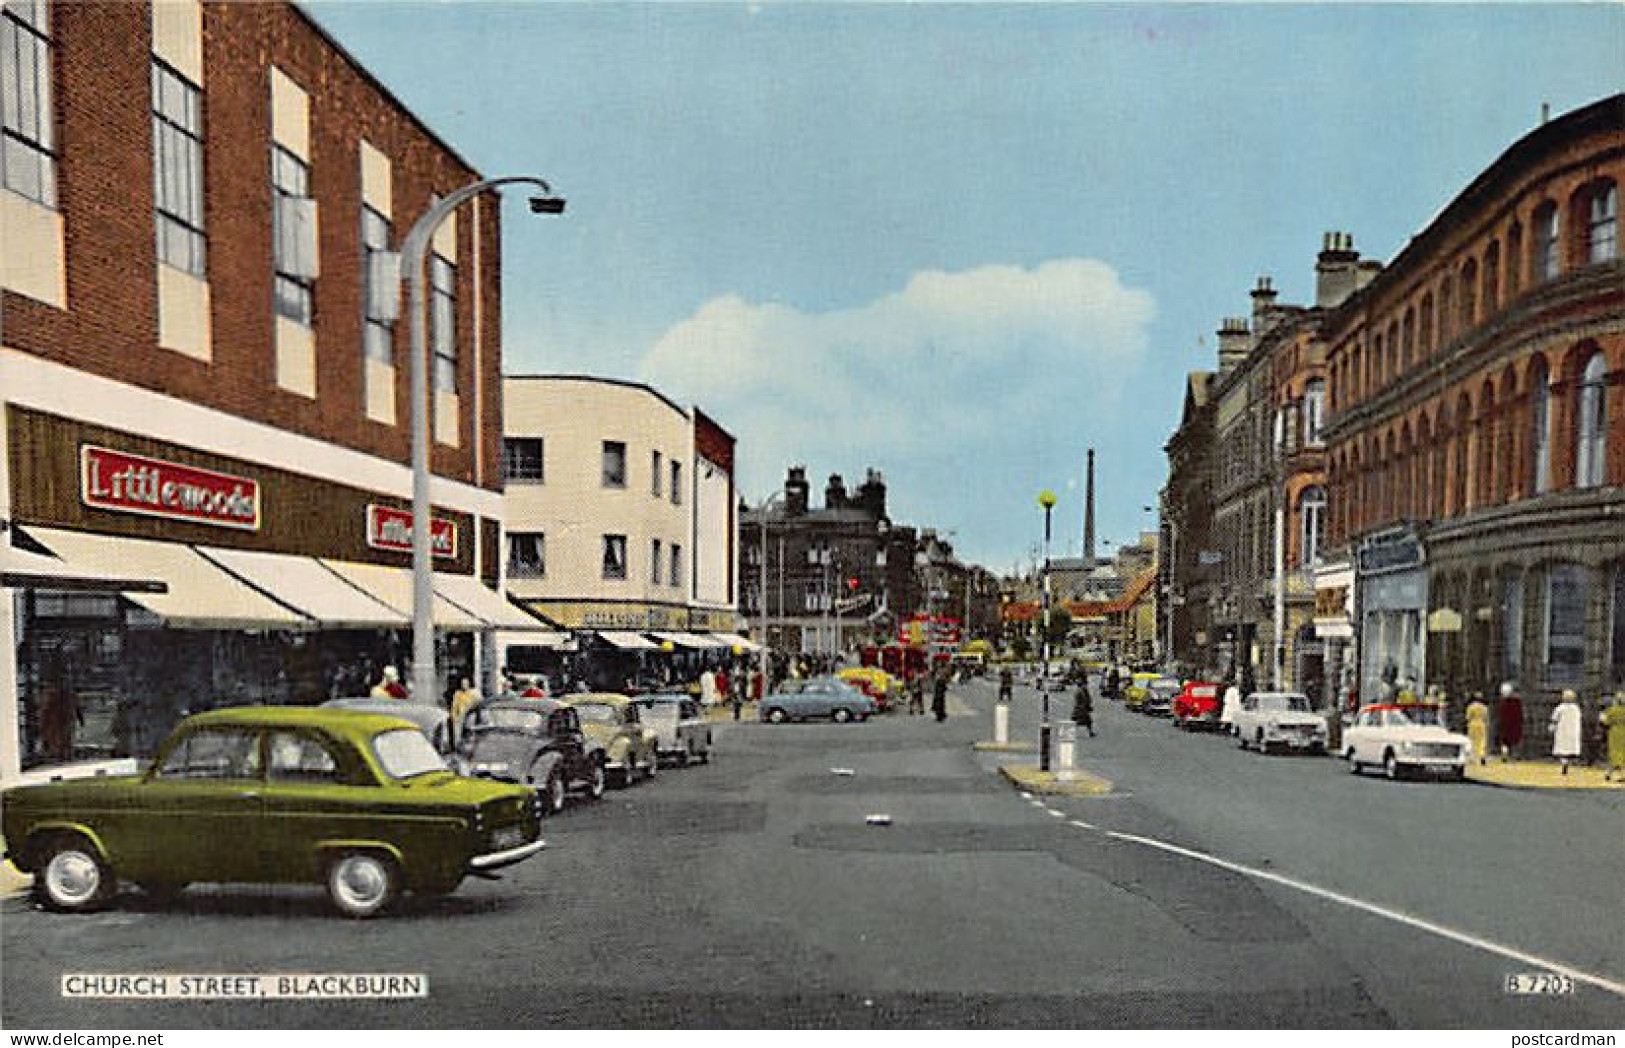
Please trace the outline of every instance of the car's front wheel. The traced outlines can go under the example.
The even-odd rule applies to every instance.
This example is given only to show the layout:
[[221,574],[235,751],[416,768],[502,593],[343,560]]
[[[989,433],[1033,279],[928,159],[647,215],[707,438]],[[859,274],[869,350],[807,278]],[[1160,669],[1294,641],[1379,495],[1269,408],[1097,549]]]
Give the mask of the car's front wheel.
[[555,770],[547,776],[542,791],[545,802],[543,813],[549,815],[556,814],[564,810],[566,803],[566,788],[563,776],[559,771]]
[[853,718],[850,710],[840,707],[836,707],[832,712],[832,719],[837,723],[845,723]]
[[358,919],[370,918],[385,910],[394,900],[398,891],[399,876],[393,862],[385,857],[367,852],[352,852],[340,856],[329,866],[327,880],[328,897],[343,916]]
[[596,800],[602,798],[606,790],[606,775],[604,765],[601,760],[593,760],[587,786],[587,794],[590,799]]
[[112,872],[88,842],[77,836],[64,836],[49,843],[35,875],[34,888],[37,899],[48,909],[58,912],[72,913],[91,911],[113,894],[116,884]]
[[1397,780],[1399,777],[1399,765],[1395,755],[1391,750],[1385,754],[1383,765],[1384,771],[1387,778],[1391,780]]
[[783,723],[787,718],[785,711],[781,708],[774,708],[769,710],[767,717],[768,721],[776,724]]

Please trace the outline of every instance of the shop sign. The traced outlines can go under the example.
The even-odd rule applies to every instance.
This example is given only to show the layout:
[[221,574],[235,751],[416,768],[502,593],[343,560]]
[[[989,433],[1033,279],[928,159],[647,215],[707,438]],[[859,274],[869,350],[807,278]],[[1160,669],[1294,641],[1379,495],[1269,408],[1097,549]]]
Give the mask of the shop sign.
[[1348,587],[1344,586],[1318,588],[1315,592],[1315,617],[1321,619],[1346,618],[1348,609]]
[[1422,565],[1424,558],[1421,542],[1417,535],[1409,531],[1392,531],[1370,536],[1361,546],[1358,552],[1359,567],[1362,574],[1369,575],[1412,568]]
[[[413,513],[377,504],[368,504],[366,508],[366,539],[368,546],[376,549],[408,553],[412,552]],[[455,522],[444,518],[431,518],[430,545],[433,558],[455,559],[457,555],[457,528]]]
[[255,480],[84,444],[81,449],[81,497],[84,504],[94,508],[256,531],[260,528],[261,516],[260,489]]

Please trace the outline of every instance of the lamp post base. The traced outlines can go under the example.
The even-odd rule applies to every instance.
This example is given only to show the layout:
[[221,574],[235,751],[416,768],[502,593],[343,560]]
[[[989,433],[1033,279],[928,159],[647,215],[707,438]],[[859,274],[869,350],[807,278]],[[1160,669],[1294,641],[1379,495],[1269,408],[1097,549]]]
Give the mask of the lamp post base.
[[1040,724],[1039,739],[1039,771],[1048,773],[1051,769],[1050,753],[1051,749],[1051,724],[1046,720]]

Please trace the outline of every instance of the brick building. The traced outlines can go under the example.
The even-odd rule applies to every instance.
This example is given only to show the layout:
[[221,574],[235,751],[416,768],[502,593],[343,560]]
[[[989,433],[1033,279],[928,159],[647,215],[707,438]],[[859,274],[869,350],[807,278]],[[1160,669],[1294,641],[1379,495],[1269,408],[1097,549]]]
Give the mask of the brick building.
[[[337,691],[363,690],[385,663],[406,664],[410,610],[407,324],[387,321],[384,257],[433,200],[481,177],[293,4],[289,3],[4,4],[5,151],[0,268],[5,324],[0,369],[0,691],[19,698],[0,707],[0,778],[31,766],[144,754],[183,711],[224,703],[319,700]],[[498,596],[501,501],[500,223],[496,198],[475,199],[439,228],[430,261],[436,583],[443,677],[476,670],[476,636],[494,626],[528,624]]]
[[1330,537],[1353,556],[1361,693],[1369,699],[1398,676],[1442,685],[1455,700],[1511,679],[1525,696],[1530,746],[1543,746],[1547,711],[1560,688],[1578,687],[1592,719],[1598,693],[1625,685],[1625,266],[1619,249],[1618,186],[1625,177],[1625,95],[1616,95],[1543,124],[1514,144],[1447,205],[1365,289],[1350,299],[1328,321]]

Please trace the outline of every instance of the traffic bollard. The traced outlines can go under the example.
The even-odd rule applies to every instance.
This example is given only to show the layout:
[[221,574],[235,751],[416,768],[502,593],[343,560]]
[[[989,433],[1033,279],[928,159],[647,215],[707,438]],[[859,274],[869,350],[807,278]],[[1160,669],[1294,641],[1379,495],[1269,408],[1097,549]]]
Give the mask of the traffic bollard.
[[1007,745],[1009,741],[1009,704],[1005,702],[997,702],[995,708],[995,726],[994,740],[997,745]]
[[1058,741],[1058,756],[1056,778],[1062,780],[1071,780],[1074,776],[1074,758],[1077,725],[1071,721],[1065,720],[1059,722],[1057,735]]

